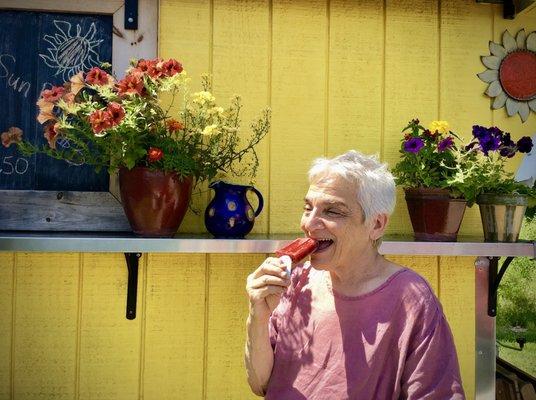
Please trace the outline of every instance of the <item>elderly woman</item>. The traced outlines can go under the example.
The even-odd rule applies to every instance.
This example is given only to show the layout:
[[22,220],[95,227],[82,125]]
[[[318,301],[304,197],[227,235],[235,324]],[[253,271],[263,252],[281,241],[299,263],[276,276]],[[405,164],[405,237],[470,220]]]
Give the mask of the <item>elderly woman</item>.
[[283,263],[277,258],[268,258],[246,279],[250,308],[247,324],[246,363],[248,381],[255,394],[276,400],[315,399],[320,400],[352,399],[369,400],[404,399],[464,399],[457,358],[452,336],[440,304],[426,281],[413,271],[389,261],[378,253],[378,247],[395,204],[395,187],[393,177],[378,160],[353,150],[332,159],[317,158],[309,172],[310,186],[305,199],[301,228],[306,236],[320,241],[318,247],[307,262],[293,266],[292,274],[288,278]]

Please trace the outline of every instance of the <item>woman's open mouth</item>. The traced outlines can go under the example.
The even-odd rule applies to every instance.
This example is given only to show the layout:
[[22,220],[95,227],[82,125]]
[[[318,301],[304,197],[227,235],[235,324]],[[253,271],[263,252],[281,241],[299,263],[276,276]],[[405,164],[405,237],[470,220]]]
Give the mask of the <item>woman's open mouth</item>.
[[318,243],[318,246],[314,253],[316,253],[321,252],[325,250],[333,244],[333,240],[329,239],[317,239]]

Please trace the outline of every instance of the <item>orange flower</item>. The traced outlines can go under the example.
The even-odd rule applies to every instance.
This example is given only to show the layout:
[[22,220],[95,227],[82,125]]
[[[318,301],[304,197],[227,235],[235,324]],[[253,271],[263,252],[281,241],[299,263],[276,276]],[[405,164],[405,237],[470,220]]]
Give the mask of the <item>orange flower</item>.
[[64,93],[65,89],[61,86],[54,86],[50,89],[46,89],[41,92],[41,98],[48,102],[52,102],[53,103],[60,99]]
[[84,88],[85,84],[82,72],[77,73],[79,74],[74,75],[70,78],[70,82],[71,86],[70,88],[72,93],[76,96],[82,88]]
[[100,133],[112,126],[112,118],[109,112],[101,110],[96,110],[89,116],[89,120],[92,126],[92,129],[96,137],[105,135]]
[[11,127],[7,130],[9,131],[4,132],[0,135],[1,137],[2,145],[7,148],[8,147],[12,144],[21,142],[23,133],[21,129],[17,127]]
[[142,79],[136,75],[132,74],[127,76],[123,79],[118,82],[117,85],[118,93],[121,95],[131,94],[135,94],[142,95],[144,91],[144,85]]
[[174,119],[170,119],[166,121],[167,127],[170,132],[176,132],[181,130],[184,129],[184,125],[181,122]]
[[56,142],[59,134],[58,127],[58,123],[50,123],[45,126],[44,136],[47,140],[49,145],[51,149],[56,149]]
[[155,162],[159,160],[163,157],[163,151],[159,148],[154,147],[150,147],[147,153],[147,158],[149,162]]
[[87,83],[91,85],[105,85],[109,83],[110,83],[109,75],[104,71],[101,69],[97,67],[92,67],[88,72],[85,79],[86,83]]
[[118,103],[114,102],[111,102],[107,107],[107,111],[111,118],[112,127],[113,126],[120,124],[123,119],[125,115],[125,111],[122,105]]

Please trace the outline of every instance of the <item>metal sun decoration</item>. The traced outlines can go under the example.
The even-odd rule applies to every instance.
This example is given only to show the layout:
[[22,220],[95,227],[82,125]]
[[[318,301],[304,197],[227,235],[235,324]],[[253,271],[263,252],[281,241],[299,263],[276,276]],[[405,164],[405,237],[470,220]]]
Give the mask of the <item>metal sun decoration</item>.
[[527,37],[523,28],[514,37],[506,30],[502,35],[502,45],[491,41],[489,43],[490,56],[481,56],[482,63],[486,66],[487,70],[476,75],[483,81],[490,84],[484,94],[494,99],[491,108],[498,109],[505,106],[508,116],[514,116],[517,112],[524,123],[528,118],[530,111],[536,112],[536,31],[531,32]]

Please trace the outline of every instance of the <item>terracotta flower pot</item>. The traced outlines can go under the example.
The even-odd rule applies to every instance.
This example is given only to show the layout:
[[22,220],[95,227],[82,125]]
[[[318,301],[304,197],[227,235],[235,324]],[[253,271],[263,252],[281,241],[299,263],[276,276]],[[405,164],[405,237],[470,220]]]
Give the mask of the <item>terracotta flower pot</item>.
[[180,179],[178,174],[174,172],[167,173],[151,170],[145,167],[134,167],[133,169],[121,168],[119,172],[119,180],[121,199],[125,213],[134,233],[141,236],[150,237],[169,237],[175,234],[187,210],[191,194],[193,178],[189,177]]
[[517,242],[522,224],[524,215],[528,204],[528,200],[526,196],[518,195],[508,195],[482,194],[477,199],[480,211],[484,234],[485,241],[490,242]]
[[462,221],[466,206],[466,201],[463,199],[454,199],[449,196],[448,190],[431,188],[419,188],[417,189],[405,189],[405,197],[410,217],[414,232],[415,239],[421,241],[456,241],[458,232]]

